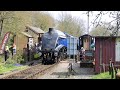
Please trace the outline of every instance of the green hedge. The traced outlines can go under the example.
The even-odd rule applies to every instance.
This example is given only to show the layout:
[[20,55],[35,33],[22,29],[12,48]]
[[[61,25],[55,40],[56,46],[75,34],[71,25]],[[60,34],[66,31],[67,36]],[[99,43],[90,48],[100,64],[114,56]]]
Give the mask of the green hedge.
[[34,59],[39,59],[40,57],[40,55],[36,53],[35,55],[34,53]]

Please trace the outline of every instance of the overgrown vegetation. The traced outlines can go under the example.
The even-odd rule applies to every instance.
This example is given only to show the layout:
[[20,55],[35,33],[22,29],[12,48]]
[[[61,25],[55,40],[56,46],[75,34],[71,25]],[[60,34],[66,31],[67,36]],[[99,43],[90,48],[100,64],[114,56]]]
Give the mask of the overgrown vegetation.
[[19,64],[25,60],[23,59],[21,54],[20,53],[18,54],[12,58],[11,55],[7,60],[7,61],[4,60],[4,56],[0,56],[0,74],[2,74],[12,71],[17,70],[21,70],[27,68],[27,66],[23,66]]
[[0,66],[0,74],[3,74],[11,71],[18,70],[22,70],[27,68],[27,66],[15,66],[15,64],[12,64],[8,63],[10,64],[6,63],[1,63]]
[[4,62],[4,56],[2,55],[0,55],[0,63]]
[[17,53],[13,56],[12,60],[16,63],[21,63],[19,64],[24,63],[25,63],[25,61],[23,57],[23,53],[21,51],[17,51]]
[[40,58],[40,55],[37,53],[34,54],[34,59],[37,60]]

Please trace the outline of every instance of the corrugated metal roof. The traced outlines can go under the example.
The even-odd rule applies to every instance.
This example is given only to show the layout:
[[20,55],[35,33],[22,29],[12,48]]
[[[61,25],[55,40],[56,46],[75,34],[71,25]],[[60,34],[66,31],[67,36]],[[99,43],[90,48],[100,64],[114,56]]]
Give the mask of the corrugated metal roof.
[[62,31],[58,30],[54,30],[54,32],[58,34],[60,37],[65,38],[66,38],[66,36]]
[[99,38],[119,38],[120,36],[94,36],[92,37]]
[[23,34],[28,37],[32,37],[32,36],[24,32],[20,32]]
[[40,33],[41,34],[45,33],[43,30],[37,27],[30,26],[26,26],[27,29],[28,27],[30,31],[31,30],[36,33],[39,34]]
[[92,36],[88,34],[83,34],[85,35],[80,35],[84,37],[84,36],[88,36],[92,37]]
[[78,37],[75,37],[65,32],[64,32],[67,37],[76,38]]

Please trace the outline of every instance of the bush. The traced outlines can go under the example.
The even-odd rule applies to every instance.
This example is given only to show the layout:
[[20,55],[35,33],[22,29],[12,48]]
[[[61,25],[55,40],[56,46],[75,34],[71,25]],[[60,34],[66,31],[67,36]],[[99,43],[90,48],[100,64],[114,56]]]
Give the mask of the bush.
[[16,61],[10,58],[9,57],[5,63],[6,64],[13,64],[18,63]]
[[19,53],[18,53],[14,56],[14,60],[18,63],[20,63],[24,61],[23,56]]
[[13,56],[13,60],[17,63],[25,62],[24,61],[23,57],[22,52],[18,51],[17,51],[17,54]]
[[0,63],[4,62],[4,55],[0,55]]
[[35,55],[34,53],[34,59],[39,59],[40,57],[40,55],[36,53]]

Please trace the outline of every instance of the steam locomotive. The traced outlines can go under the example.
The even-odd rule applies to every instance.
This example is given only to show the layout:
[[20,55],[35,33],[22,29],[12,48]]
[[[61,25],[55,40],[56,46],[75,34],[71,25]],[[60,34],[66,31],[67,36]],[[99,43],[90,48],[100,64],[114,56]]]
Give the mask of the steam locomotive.
[[42,64],[45,64],[43,65],[47,64],[51,64],[56,63],[66,58],[67,56],[67,39],[65,34],[59,30],[57,30],[53,28],[49,28],[49,31],[43,34],[41,38],[42,42],[41,53],[42,51]]

